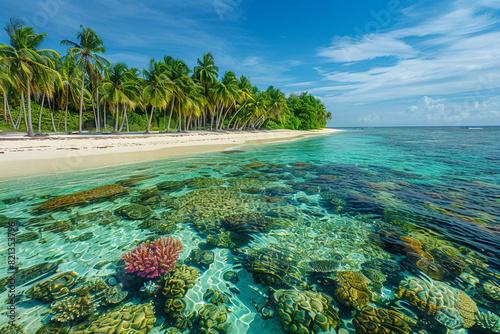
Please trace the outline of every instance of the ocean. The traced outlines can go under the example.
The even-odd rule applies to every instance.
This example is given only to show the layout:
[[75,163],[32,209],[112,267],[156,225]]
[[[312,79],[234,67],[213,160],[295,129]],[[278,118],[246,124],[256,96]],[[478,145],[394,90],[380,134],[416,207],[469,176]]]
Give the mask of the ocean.
[[[221,152],[192,155],[75,171],[56,166],[54,173],[0,181],[0,257],[6,265],[0,267],[0,327],[8,325],[10,312],[15,305],[15,323],[28,333],[91,333],[120,324],[120,333],[371,333],[372,328],[400,333],[499,333],[500,325],[500,127],[419,127],[415,128],[352,128],[333,135],[283,142],[241,146]],[[146,278],[147,263],[130,270],[124,255],[168,239],[179,240],[183,247],[175,267],[159,262],[168,272]]]

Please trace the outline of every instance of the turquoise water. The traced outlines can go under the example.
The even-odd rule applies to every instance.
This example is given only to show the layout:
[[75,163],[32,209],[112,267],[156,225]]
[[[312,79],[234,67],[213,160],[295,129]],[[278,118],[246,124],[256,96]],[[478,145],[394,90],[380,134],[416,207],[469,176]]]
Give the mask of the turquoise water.
[[[335,135],[282,143],[239,147],[225,152],[211,153],[72,172],[56,173],[0,182],[0,223],[5,230],[0,239],[0,255],[6,263],[9,255],[7,244],[8,226],[16,226],[16,323],[28,333],[47,333],[54,325],[61,332],[92,333],[108,316],[129,329],[125,314],[144,314],[144,308],[155,312],[134,325],[139,333],[174,333],[174,329],[194,333],[212,331],[238,333],[290,333],[301,329],[315,334],[328,327],[330,333],[363,333],[373,326],[400,333],[447,333],[499,333],[500,269],[500,128],[479,129],[443,128],[383,128],[348,130]],[[177,267],[183,264],[193,269],[192,284],[182,276],[183,294],[172,297],[167,291],[176,270],[162,277],[144,278],[125,271],[121,256],[132,251],[146,240],[155,240],[161,236],[171,236],[182,241],[183,247]],[[81,202],[76,198],[66,206],[52,209],[40,206],[53,198],[112,184],[119,184],[124,192],[97,200]],[[393,315],[403,323],[398,329],[389,323],[381,310],[394,311]],[[0,326],[7,325],[8,303],[0,305]],[[178,309],[164,309],[170,299],[180,300]],[[146,283],[158,288],[158,292],[150,294],[140,288]],[[208,288],[215,289],[217,303],[206,294]],[[13,273],[1,266],[0,279]],[[95,286],[86,293],[78,294],[81,286]],[[8,291],[0,292],[0,301],[8,300]],[[99,290],[95,279],[101,279],[105,287]],[[323,315],[329,325],[320,327]],[[197,258],[192,251],[203,252]],[[61,321],[67,315],[74,320]],[[238,277],[229,279],[228,272]]]

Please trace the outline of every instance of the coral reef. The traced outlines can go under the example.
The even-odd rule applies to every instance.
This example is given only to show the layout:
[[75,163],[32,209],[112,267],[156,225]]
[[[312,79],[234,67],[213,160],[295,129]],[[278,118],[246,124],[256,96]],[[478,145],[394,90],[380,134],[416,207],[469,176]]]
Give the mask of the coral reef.
[[190,288],[192,288],[197,281],[199,276],[198,269],[184,265],[175,268],[171,275],[166,278],[164,286],[163,293],[166,299],[165,306],[165,312],[171,315],[172,318],[178,318],[185,307],[185,303],[182,299]]
[[478,310],[476,303],[463,291],[457,290],[454,296],[455,300],[454,306],[459,312],[463,319],[462,326],[465,328],[469,328],[475,325],[475,316]]
[[274,299],[276,302],[277,312],[284,328],[287,333],[308,333],[313,334],[331,330],[331,329],[338,328],[341,323],[336,310],[332,305],[332,298],[324,293],[317,293],[309,291],[283,290],[279,290],[274,293]]
[[229,334],[232,329],[232,325],[227,322],[227,315],[228,309],[224,303],[218,306],[212,304],[205,304],[200,310],[198,314],[199,318],[199,333],[214,333]]
[[253,274],[253,278],[256,283],[260,283],[266,285],[283,285],[292,286],[297,283],[301,283],[301,273],[297,266],[297,262],[295,259],[295,254],[291,251],[281,247],[275,246],[273,247],[266,247],[258,249],[252,249],[248,251],[244,264],[247,270]]
[[138,220],[145,219],[151,216],[154,212],[152,209],[147,206],[138,204],[130,204],[121,207],[115,211],[116,213],[124,218],[130,219],[133,220]]
[[96,200],[107,199],[126,193],[127,189],[119,185],[114,184],[97,187],[89,190],[79,192],[72,194],[60,196],[50,199],[36,207],[34,210],[37,211],[44,211],[61,209],[69,206],[76,205],[84,204],[90,201]]
[[71,322],[84,319],[94,314],[98,304],[88,296],[82,297],[72,296],[74,297],[67,297],[60,301],[54,302],[51,306],[51,314],[55,314],[54,315],[51,320],[59,322]]
[[146,334],[152,329],[154,324],[156,321],[152,304],[144,304],[134,305],[129,303],[110,311],[91,323],[87,328],[82,330],[72,331],[72,334],[92,334],[96,333],[117,334]]
[[383,309],[379,309],[369,306],[365,306],[353,321],[354,326],[356,330],[356,334],[391,334],[393,333],[408,334],[410,330],[408,323],[403,319],[405,318],[402,314],[392,310],[388,311]]
[[126,267],[125,268],[126,273],[137,273],[138,276],[152,278],[160,276],[170,271],[174,268],[175,264],[183,247],[181,240],[176,240],[171,237],[167,238],[163,237],[154,241],[147,241],[138,246],[135,250],[123,255],[122,258],[125,262]]
[[401,282],[398,289],[395,294],[395,298],[402,298],[406,300],[411,304],[426,312],[431,315],[435,315],[439,309],[443,307],[454,308],[455,297],[453,292],[450,287],[442,283],[429,281],[411,277]]
[[26,332],[22,330],[22,327],[14,324],[15,325],[8,325],[1,328],[0,329],[0,334],[26,334]]
[[184,184],[189,188],[205,188],[222,185],[226,181],[221,179],[215,178],[199,177],[195,177],[184,181]]
[[307,267],[313,271],[313,272],[324,273],[329,273],[334,271],[338,268],[339,264],[337,261],[328,259],[329,260],[319,260],[311,261],[306,263]]
[[62,260],[60,260],[53,262],[45,262],[37,264],[27,268],[18,269],[13,275],[5,277],[0,280],[0,293],[6,290],[6,287],[12,279],[15,281],[17,286],[20,286],[25,283],[37,277],[51,273],[56,271],[58,267]]
[[500,333],[500,317],[490,312],[485,313],[481,312],[477,312],[479,313],[476,313],[476,321],[477,325],[485,329],[490,330],[494,333]]
[[46,303],[54,301],[54,300],[66,297],[69,293],[69,289],[71,289],[79,283],[78,276],[75,272],[69,271],[67,272],[63,272],[36,284],[28,290],[26,291],[26,295],[30,298],[42,301],[42,302]]
[[189,255],[188,258],[189,262],[201,268],[205,269],[207,268],[214,262],[215,258],[215,253],[211,250],[210,250],[193,249]]
[[335,278],[337,285],[334,295],[335,299],[346,306],[353,307],[360,309],[369,304],[372,294],[368,287],[368,283],[370,282],[362,273],[353,271],[345,271],[341,272],[338,272]]
[[222,304],[227,304],[231,302],[231,299],[229,294],[216,290],[211,287],[206,290],[206,291],[203,296],[204,300],[217,306],[221,305]]

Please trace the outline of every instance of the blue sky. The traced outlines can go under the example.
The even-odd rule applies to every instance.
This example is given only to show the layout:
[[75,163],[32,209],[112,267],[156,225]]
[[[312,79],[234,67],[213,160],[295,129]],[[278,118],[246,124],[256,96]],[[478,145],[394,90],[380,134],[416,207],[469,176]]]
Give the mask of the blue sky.
[[[7,22],[10,17],[20,17],[40,33],[48,33],[44,47],[66,52],[58,43],[63,39],[75,40],[80,25],[89,26],[101,36],[107,49],[106,56],[111,62],[124,61],[127,65],[142,68],[153,57],[159,59],[166,55],[182,59],[192,68],[204,52],[212,52],[221,71],[229,70],[249,76],[253,84],[263,89],[272,84],[287,93],[307,91],[321,99],[333,115],[331,126],[475,125],[500,125],[500,0],[433,0],[335,0],[300,1],[220,0],[149,0],[145,1],[133,0],[25,0],[19,1],[1,0],[0,22]],[[7,43],[6,33],[0,33],[0,43]]]

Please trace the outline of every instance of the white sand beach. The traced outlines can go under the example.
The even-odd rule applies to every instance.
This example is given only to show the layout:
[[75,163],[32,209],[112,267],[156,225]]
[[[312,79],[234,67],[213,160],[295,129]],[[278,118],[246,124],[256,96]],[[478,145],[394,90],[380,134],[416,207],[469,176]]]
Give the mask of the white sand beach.
[[240,145],[292,140],[306,137],[332,134],[342,130],[328,129],[306,131],[288,130],[267,130],[236,132],[220,132],[196,131],[185,133],[155,134],[89,135],[51,135],[47,137],[27,138],[20,134],[0,134],[0,178],[10,178],[20,176],[43,174],[65,170],[80,169],[138,161],[142,161],[186,154],[220,151]]

